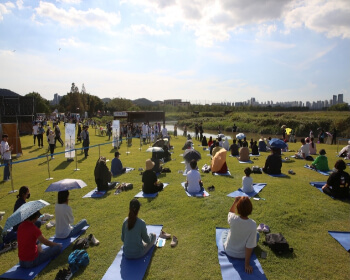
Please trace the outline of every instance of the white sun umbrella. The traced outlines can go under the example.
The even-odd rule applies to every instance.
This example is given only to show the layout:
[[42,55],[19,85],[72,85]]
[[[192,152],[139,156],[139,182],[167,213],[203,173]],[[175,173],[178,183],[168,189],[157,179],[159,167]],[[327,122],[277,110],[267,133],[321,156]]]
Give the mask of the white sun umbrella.
[[83,181],[79,179],[64,179],[59,181],[58,181],[51,184],[49,186],[46,190],[45,192],[56,192],[70,190],[75,189],[79,189],[84,187],[88,185]]
[[244,133],[238,133],[236,136],[237,139],[241,139],[241,140],[245,138],[246,137]]

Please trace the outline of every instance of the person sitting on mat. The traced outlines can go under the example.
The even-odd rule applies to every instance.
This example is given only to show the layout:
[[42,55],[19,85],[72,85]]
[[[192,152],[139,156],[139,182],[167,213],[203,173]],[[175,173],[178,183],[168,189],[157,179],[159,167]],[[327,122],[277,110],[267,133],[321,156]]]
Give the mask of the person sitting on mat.
[[146,162],[146,171],[143,172],[142,177],[143,186],[142,187],[142,191],[146,194],[150,194],[155,193],[162,190],[163,188],[163,183],[158,182],[158,180],[155,172],[152,170],[155,164],[154,163],[154,162],[149,159],[147,159]]
[[253,249],[256,247],[259,236],[256,230],[257,226],[255,221],[248,218],[248,217],[252,212],[253,207],[249,197],[236,197],[234,202],[229,211],[228,216],[228,222],[230,226],[229,230],[223,232],[222,236],[221,236],[224,248],[227,255],[234,258],[245,258],[245,272],[249,274],[253,272],[253,268],[250,264],[250,260]]
[[259,151],[257,143],[257,141],[254,141],[251,148],[252,150],[252,155],[259,155]]
[[[37,266],[47,261],[56,256],[61,252],[62,244],[57,243],[50,241],[43,236],[41,230],[35,226],[35,223],[41,215],[40,211],[37,211],[20,224],[17,233],[18,251],[19,263],[21,267],[25,268],[29,268]],[[41,250],[41,245],[37,246],[37,241],[49,247]]]
[[141,205],[139,201],[135,198],[130,201],[129,210],[129,214],[127,218],[126,217],[123,223],[121,239],[124,244],[123,248],[123,252],[126,258],[132,259],[136,259],[144,256],[151,249],[154,244],[156,240],[156,234],[152,233],[148,234],[146,224],[142,219],[138,218],[138,213]]
[[208,147],[210,147],[212,144],[213,143],[212,136],[210,136],[209,139],[208,143]]
[[227,152],[226,150],[222,148],[220,151],[218,151],[212,159],[211,164],[211,169],[212,173],[225,174],[229,171],[228,170],[226,160],[226,156]]
[[121,160],[119,158],[120,154],[119,152],[115,152],[115,157],[111,162],[111,172],[113,176],[116,176],[122,174],[126,172],[126,168],[123,168],[123,166]]
[[282,161],[280,153],[280,148],[272,147],[271,148],[271,153],[267,158],[265,162],[265,166],[263,167],[263,171],[268,174],[272,174],[276,175],[281,174]]
[[239,147],[236,143],[237,140],[235,139],[233,139],[233,144],[230,146],[229,151],[230,151],[232,156],[238,156],[239,154]]
[[262,152],[266,152],[267,151],[267,147],[266,143],[262,137],[259,139],[258,148],[258,150]]
[[350,139],[348,142],[348,145],[342,148],[338,155],[340,156],[338,157],[345,157],[349,159],[350,159]]
[[65,238],[74,236],[82,230],[87,224],[86,218],[81,220],[75,225],[71,225],[74,221],[74,219],[71,207],[68,205],[69,195],[69,191],[68,190],[64,191],[58,191],[58,202],[55,206],[56,225],[55,232],[56,238]]
[[196,193],[204,190],[203,187],[203,182],[201,181],[201,177],[199,172],[197,169],[197,161],[193,159],[193,160],[190,161],[191,170],[187,173],[187,180],[185,185],[186,189],[187,192],[192,193]]
[[249,153],[250,153],[249,151],[248,144],[247,142],[243,142],[243,146],[244,147],[240,148],[239,153],[239,161],[248,162],[250,160]]
[[318,170],[327,172],[328,170],[329,172],[328,161],[328,160],[326,156],[325,157],[326,152],[325,149],[321,149],[319,153],[321,154],[314,160],[310,166],[312,168]]
[[253,192],[254,191],[253,186],[253,181],[252,177],[250,177],[251,172],[252,174],[252,169],[251,171],[250,167],[248,167],[244,169],[245,176],[242,177],[242,191],[245,193]]
[[98,191],[106,191],[115,187],[117,182],[111,182],[111,178],[112,174],[109,170],[106,164],[106,158],[102,156],[98,159],[98,160],[95,167],[94,173],[95,179],[95,183],[96,181]]
[[336,198],[344,199],[345,198],[349,198],[349,194],[350,176],[347,172],[343,171],[346,169],[346,163],[342,160],[338,160],[335,164],[334,166],[337,172],[333,172],[328,178],[327,182],[322,188],[323,192],[327,194]]
[[302,145],[298,152],[298,153],[295,154],[295,158],[302,159],[306,159],[309,155],[309,144],[307,144],[304,138],[301,138],[301,143]]

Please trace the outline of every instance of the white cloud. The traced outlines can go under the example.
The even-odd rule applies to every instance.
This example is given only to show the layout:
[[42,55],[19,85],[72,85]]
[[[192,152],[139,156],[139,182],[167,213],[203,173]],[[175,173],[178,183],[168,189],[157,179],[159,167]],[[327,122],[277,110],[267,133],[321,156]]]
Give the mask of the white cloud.
[[277,31],[277,27],[276,24],[262,24],[258,26],[258,30],[257,35],[259,37],[264,37],[269,36],[273,33]]
[[284,23],[287,29],[305,27],[319,33],[324,33],[329,37],[335,37],[350,38],[350,2],[347,0],[334,0],[330,1],[316,0],[311,0],[307,1],[306,0],[293,3],[291,4],[290,9],[285,16]]
[[58,44],[61,47],[68,47],[81,48],[89,46],[87,45],[89,44],[84,43],[73,37],[69,38],[63,38],[59,39]]
[[36,13],[36,20],[38,20],[38,17],[45,18],[61,23],[63,25],[71,26],[88,27],[93,27],[102,30],[110,31],[112,27],[120,23],[121,18],[119,13],[109,13],[97,8],[95,9],[90,9],[86,11],[78,10],[74,8],[70,8],[68,11],[63,9],[57,8],[54,4],[40,1],[39,7],[35,9]]
[[165,31],[158,29],[159,30],[150,27],[146,25],[142,24],[138,25],[132,25],[131,28],[132,31],[137,34],[144,34],[154,36],[159,36],[171,34],[167,31]]
[[19,10],[20,8],[20,10],[23,9],[23,4],[24,4],[23,0],[17,0],[16,3],[16,4]]
[[56,0],[56,2],[60,2],[68,4],[80,4],[81,2],[81,0]]
[[3,4],[1,2],[0,5],[0,21],[4,20],[3,19],[3,15],[11,13],[11,9],[15,8],[15,5],[14,4],[10,2],[7,2]]

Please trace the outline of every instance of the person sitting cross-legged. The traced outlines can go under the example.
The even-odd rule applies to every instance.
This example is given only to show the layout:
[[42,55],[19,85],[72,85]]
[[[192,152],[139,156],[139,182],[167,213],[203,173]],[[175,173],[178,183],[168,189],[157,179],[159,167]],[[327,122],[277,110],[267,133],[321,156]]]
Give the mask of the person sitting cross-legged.
[[187,181],[185,185],[186,189],[187,192],[192,193],[196,193],[204,190],[203,187],[203,182],[201,181],[201,177],[199,172],[197,169],[197,161],[193,159],[193,160],[190,161],[191,170],[187,173]]
[[151,159],[147,159],[146,162],[146,171],[143,172],[142,177],[143,186],[142,187],[142,191],[147,194],[150,194],[155,193],[162,190],[163,188],[163,184],[159,182],[158,181],[156,174],[153,170],[152,170],[155,164],[154,163]]
[[344,199],[349,198],[350,175],[346,172],[344,171],[346,168],[346,163],[342,160],[338,160],[335,164],[334,166],[337,172],[333,172],[328,178],[327,182],[322,188],[323,192],[327,194],[336,198]]
[[318,170],[327,172],[328,170],[329,172],[328,161],[328,160],[326,156],[325,157],[326,151],[323,149],[321,149],[319,153],[321,154],[314,160],[310,166],[312,168]]
[[122,174],[126,172],[126,168],[123,168],[123,166],[121,160],[119,158],[120,154],[119,152],[115,152],[115,157],[111,162],[111,172],[113,176],[116,176]]
[[94,173],[95,179],[95,183],[96,181],[98,191],[106,191],[115,187],[117,182],[111,182],[111,177],[112,173],[111,173],[106,165],[106,158],[102,156],[98,159],[98,160],[95,167]]
[[267,158],[265,162],[265,166],[263,167],[263,171],[268,174],[272,174],[276,175],[281,174],[282,161],[280,153],[280,148],[272,147],[271,148],[271,153]]

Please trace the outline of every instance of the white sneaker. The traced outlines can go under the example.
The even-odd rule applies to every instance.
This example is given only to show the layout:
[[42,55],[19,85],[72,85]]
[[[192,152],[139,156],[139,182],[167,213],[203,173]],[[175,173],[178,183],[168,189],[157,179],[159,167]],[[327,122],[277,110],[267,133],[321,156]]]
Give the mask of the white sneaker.
[[99,239],[98,241],[93,234],[90,234],[88,237],[88,239],[90,243],[91,244],[96,245],[94,246],[99,245],[100,241],[99,243]]
[[55,220],[53,220],[51,221],[46,224],[46,228],[49,229],[55,226]]
[[45,213],[40,217],[41,221],[48,221],[54,218],[54,215],[48,214],[49,213]]

